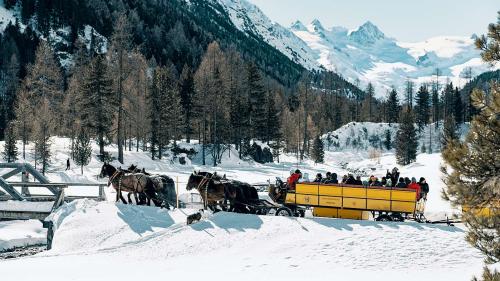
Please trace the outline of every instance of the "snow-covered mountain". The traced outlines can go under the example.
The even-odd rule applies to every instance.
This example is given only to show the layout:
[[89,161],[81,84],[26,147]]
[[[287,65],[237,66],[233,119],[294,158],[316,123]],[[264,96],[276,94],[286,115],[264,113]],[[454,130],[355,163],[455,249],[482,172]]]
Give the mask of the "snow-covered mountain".
[[401,92],[408,77],[418,84],[430,81],[437,68],[439,68],[443,84],[448,78],[456,85],[464,85],[464,69],[472,67],[472,73],[476,75],[492,69],[481,61],[479,54],[474,45],[474,36],[468,37],[448,36],[436,37],[420,42],[407,43],[399,41],[386,35],[373,23],[368,21],[355,30],[350,31],[346,28],[337,26],[328,28],[324,27],[318,19],[306,25],[299,21],[294,22],[288,29],[270,20],[259,8],[245,0],[213,0],[220,2],[229,14],[234,24],[241,30],[260,37],[295,61],[310,69],[322,67],[335,71],[347,78],[352,82],[359,80],[362,88],[370,81],[375,85],[378,95],[385,95],[386,90],[394,86]]
[[304,41],[299,38],[290,30],[272,21],[256,6],[244,0],[213,0],[219,2],[224,8],[229,15],[234,25],[239,29],[249,34],[258,36],[266,42],[287,56],[293,61],[309,69],[319,68],[314,52]]

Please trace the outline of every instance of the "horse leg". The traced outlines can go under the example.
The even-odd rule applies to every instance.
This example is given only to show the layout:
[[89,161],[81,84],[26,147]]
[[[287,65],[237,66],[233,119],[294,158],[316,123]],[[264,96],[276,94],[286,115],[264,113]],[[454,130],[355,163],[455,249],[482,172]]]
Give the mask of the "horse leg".
[[121,193],[120,191],[119,195],[119,199],[120,198],[123,204],[127,204],[127,202]]
[[127,195],[129,205],[130,204],[132,204],[133,203],[131,199],[131,195],[132,195],[130,191]]
[[137,192],[134,192],[134,198],[136,202],[137,205],[142,205],[138,198]]

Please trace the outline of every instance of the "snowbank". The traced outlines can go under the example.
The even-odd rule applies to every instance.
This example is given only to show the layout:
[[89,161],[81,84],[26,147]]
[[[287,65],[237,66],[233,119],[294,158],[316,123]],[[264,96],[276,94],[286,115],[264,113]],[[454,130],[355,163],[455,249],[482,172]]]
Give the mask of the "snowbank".
[[[463,229],[455,227],[410,223],[383,223],[377,222],[328,219],[309,219],[218,213],[190,226],[185,226],[185,215],[180,211],[169,212],[152,208],[83,200],[71,203],[60,209],[53,217],[58,223],[52,250],[29,258],[0,263],[0,270],[5,278],[20,280],[66,280],[70,277],[74,280],[137,280],[138,277],[148,279],[166,276],[171,279],[202,280],[219,280],[222,276],[232,276],[240,280],[304,280],[317,280],[335,276],[347,280],[419,280],[466,280],[481,271],[482,255],[465,242]],[[46,269],[55,264],[59,265],[57,275]],[[26,268],[31,268],[20,276],[17,272]]]

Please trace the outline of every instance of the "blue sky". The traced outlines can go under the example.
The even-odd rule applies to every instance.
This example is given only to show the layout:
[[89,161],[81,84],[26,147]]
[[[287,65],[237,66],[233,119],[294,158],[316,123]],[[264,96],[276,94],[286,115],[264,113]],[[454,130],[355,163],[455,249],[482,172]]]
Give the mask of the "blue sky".
[[447,35],[469,36],[474,33],[479,34],[486,33],[487,25],[492,22],[496,22],[497,12],[500,8],[500,0],[382,0],[247,0],[260,7],[269,18],[287,27],[297,19],[306,24],[316,18],[320,20],[325,27],[338,26],[338,25],[353,29],[369,20],[375,24],[387,35],[402,41],[420,41],[434,36]]

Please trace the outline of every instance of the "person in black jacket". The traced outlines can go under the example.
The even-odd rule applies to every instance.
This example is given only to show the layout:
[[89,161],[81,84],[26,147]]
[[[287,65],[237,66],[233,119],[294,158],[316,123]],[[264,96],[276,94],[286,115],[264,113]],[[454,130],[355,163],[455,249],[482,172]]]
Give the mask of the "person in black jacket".
[[418,184],[420,185],[421,189],[421,198],[424,198],[424,200],[427,200],[427,195],[429,192],[429,186],[426,181],[425,178],[421,177]]
[[395,186],[398,188],[406,188],[407,186],[406,182],[405,184],[405,180],[402,176],[400,179],[399,177],[399,181],[397,185]]

